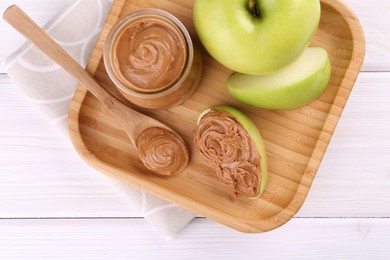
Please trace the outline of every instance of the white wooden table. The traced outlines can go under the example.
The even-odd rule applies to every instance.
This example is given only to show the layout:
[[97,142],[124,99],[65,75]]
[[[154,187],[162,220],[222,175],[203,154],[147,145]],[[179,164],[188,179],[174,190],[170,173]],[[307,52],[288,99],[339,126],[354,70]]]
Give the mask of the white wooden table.
[[[345,0],[359,17],[366,33],[367,47],[366,59],[360,75],[305,203],[295,218],[277,230],[261,234],[242,234],[204,218],[197,218],[172,241],[167,242],[156,233],[141,216],[134,212],[125,199],[104,182],[103,178],[84,164],[72,147],[34,108],[7,76],[4,71],[0,72],[0,259],[57,259],[182,259],[186,257],[196,259],[221,259],[260,258],[264,259],[309,258],[390,259],[390,4],[389,0]],[[17,3],[42,25],[68,0],[0,0],[0,13],[11,3]],[[0,59],[11,53],[23,42],[23,38],[1,20],[0,25]]]

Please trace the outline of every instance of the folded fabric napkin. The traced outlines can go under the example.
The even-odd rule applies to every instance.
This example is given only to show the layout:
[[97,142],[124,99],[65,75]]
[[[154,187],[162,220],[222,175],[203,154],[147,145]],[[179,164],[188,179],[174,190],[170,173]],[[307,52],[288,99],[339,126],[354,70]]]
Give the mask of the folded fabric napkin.
[[[53,125],[58,127],[68,137],[67,116],[69,105],[78,83],[64,71],[28,42],[8,57],[3,64],[10,78],[21,88],[27,99],[34,103],[47,117]],[[51,19],[44,27],[45,31],[53,38],[78,62],[85,67],[112,4],[111,0],[75,0],[70,2]],[[157,230],[167,239],[171,238],[192,220],[196,215],[177,206],[139,190],[123,184],[108,177],[108,185],[115,185],[144,216],[151,224]]]

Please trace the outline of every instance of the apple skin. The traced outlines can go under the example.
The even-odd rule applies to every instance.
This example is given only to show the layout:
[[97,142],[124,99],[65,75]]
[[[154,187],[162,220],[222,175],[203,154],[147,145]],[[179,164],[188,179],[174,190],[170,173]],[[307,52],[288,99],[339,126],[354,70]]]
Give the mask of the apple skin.
[[318,26],[320,18],[320,0],[256,0],[260,13],[260,17],[254,17],[249,10],[249,0],[195,0],[193,12],[194,25],[201,42],[212,57],[231,70],[246,74],[261,75],[270,73],[286,65],[296,59],[308,45]]
[[330,79],[331,73],[331,67],[329,57],[325,49],[317,47],[308,47],[296,61],[270,75],[258,76],[248,75],[236,73],[231,75],[227,81],[228,90],[233,97],[239,101],[245,104],[261,108],[272,109],[294,109],[305,105],[316,99],[326,88]]
[[260,197],[263,193],[265,189],[268,182],[268,168],[266,152],[265,145],[263,140],[260,134],[258,129],[251,119],[239,110],[233,107],[225,105],[220,105],[222,106],[217,106],[207,109],[200,114],[197,121],[198,125],[203,116],[212,110],[220,110],[229,113],[239,121],[249,134],[254,142],[261,158],[260,169],[261,173],[259,194],[255,197],[251,197],[251,199],[256,199]]

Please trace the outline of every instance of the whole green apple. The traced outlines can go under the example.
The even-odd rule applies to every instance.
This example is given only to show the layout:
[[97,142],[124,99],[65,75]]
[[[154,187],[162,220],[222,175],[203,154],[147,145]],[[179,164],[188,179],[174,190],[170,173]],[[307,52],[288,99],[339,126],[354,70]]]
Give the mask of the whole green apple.
[[228,89],[231,95],[240,102],[257,107],[271,109],[292,109],[300,107],[307,104],[317,98],[324,90],[328,84],[331,74],[331,69],[329,57],[326,50],[318,47],[308,47],[297,60],[293,62],[272,74],[260,76],[256,75],[249,75],[237,73],[233,74],[228,78],[227,83]]
[[296,59],[307,46],[318,26],[320,17],[320,0],[195,0],[193,14],[195,28],[202,43],[212,57],[230,69],[242,73],[260,75],[270,73],[286,65]]
[[[248,133],[254,144],[260,157],[260,165],[258,174],[260,178],[259,179],[259,186],[258,193],[249,198],[255,199],[261,196],[265,189],[268,182],[268,172],[266,151],[265,147],[264,142],[260,134],[258,129],[251,119],[239,110],[233,107],[224,105],[225,106],[217,106],[207,109],[200,114],[198,118],[198,128],[201,123],[202,118],[207,114],[212,111],[216,110],[225,112],[235,119],[245,130]],[[224,137],[228,140],[233,138],[230,136],[223,136],[224,131],[220,130],[214,125],[205,125],[205,129],[218,132],[216,139],[211,138],[212,142],[224,143]],[[229,157],[222,153],[230,153],[234,148],[225,146],[223,150],[221,145],[222,154],[220,155],[223,157]],[[212,136],[209,131],[205,133],[202,133],[209,137]],[[234,181],[237,182],[241,182],[243,178],[239,178]],[[213,151],[215,152],[219,150],[214,147]],[[195,136],[199,134],[197,128]],[[196,136],[194,141],[197,145]],[[206,138],[202,141],[211,140]],[[235,147],[234,143],[230,145]],[[232,169],[233,173],[236,170]],[[245,151],[249,154],[251,152]],[[211,145],[206,143],[205,145]],[[243,147],[248,147],[244,145]],[[228,132],[230,133],[230,129]],[[217,139],[219,138],[223,140]]]

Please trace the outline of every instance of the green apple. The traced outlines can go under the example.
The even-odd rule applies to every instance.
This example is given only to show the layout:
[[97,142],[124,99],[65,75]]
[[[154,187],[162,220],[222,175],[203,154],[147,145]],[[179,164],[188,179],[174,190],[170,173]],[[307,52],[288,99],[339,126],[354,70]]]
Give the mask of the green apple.
[[218,110],[223,111],[228,113],[240,123],[244,128],[252,139],[256,147],[261,159],[259,177],[260,184],[259,191],[258,195],[250,198],[255,199],[261,196],[265,189],[268,181],[268,173],[266,151],[264,142],[256,126],[251,119],[242,112],[230,106],[224,106],[216,106],[208,109],[204,111],[199,115],[198,120],[198,125],[201,120],[203,116],[213,110]]
[[308,45],[318,26],[320,17],[320,0],[195,0],[193,12],[194,25],[200,40],[211,56],[219,62],[234,71],[247,74],[261,75],[270,73],[286,65],[296,59]]
[[298,59],[272,74],[261,76],[241,74],[239,73],[232,74],[227,81],[228,90],[234,98],[243,103],[257,107],[271,109],[293,109],[303,106],[316,99],[324,90],[328,84],[331,73],[330,61],[326,50],[318,47],[308,47]]

